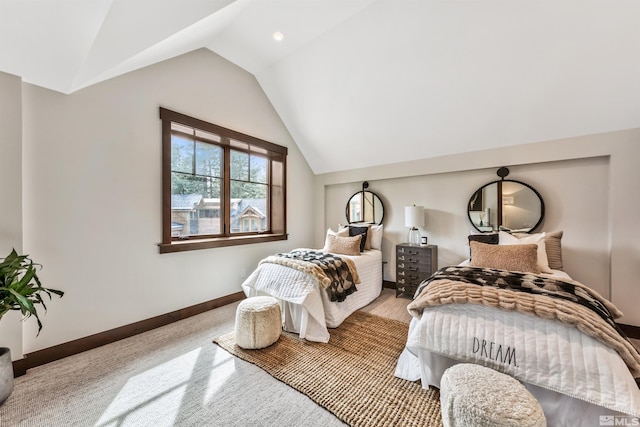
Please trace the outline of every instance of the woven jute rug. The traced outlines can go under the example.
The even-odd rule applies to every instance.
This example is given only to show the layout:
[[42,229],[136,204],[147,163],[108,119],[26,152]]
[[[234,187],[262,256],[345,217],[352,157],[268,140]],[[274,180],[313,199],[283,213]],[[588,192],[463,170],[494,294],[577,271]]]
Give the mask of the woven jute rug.
[[396,363],[406,341],[408,325],[402,322],[358,311],[345,320],[340,327],[330,330],[331,338],[328,344],[311,342],[301,339],[295,334],[284,332],[276,343],[264,349],[256,350],[244,350],[236,345],[233,332],[216,338],[214,342],[237,357],[259,366],[275,378],[301,392],[351,426],[442,426],[438,389],[424,390],[418,382],[411,382],[394,377]]

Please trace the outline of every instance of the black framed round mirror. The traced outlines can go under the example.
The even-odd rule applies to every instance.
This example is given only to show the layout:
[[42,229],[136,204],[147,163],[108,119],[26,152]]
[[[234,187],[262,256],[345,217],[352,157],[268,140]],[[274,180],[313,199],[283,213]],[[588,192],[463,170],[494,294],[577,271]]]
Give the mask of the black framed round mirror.
[[368,182],[363,182],[363,189],[353,194],[348,201],[346,207],[346,218],[348,223],[354,223],[363,222],[375,224],[381,224],[384,218],[384,206],[382,201],[376,193],[368,190]]
[[483,232],[489,232],[503,230],[526,233],[532,232],[540,225],[544,217],[545,207],[542,197],[532,186],[522,182],[503,178],[484,185],[473,193],[467,206],[469,220],[476,230]]

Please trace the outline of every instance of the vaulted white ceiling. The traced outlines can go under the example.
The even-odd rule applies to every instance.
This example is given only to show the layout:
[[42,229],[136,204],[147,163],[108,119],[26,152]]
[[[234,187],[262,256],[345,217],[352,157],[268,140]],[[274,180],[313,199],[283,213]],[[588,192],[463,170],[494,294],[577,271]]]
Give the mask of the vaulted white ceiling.
[[[234,0],[0,0],[0,71],[21,76],[23,81],[66,93],[205,46],[254,74],[316,174],[484,149],[636,127],[640,127],[640,1],[629,0]],[[285,38],[277,43],[271,34],[281,31]]]

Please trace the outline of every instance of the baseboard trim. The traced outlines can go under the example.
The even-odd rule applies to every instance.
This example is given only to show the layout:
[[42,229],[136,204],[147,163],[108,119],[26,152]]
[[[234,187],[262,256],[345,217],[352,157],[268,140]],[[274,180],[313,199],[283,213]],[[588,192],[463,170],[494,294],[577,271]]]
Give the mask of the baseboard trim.
[[618,324],[620,328],[629,338],[640,340],[640,327],[631,325],[622,324]]
[[27,369],[26,362],[26,358],[16,360],[12,361],[12,362],[14,377],[18,377],[26,374]]
[[383,280],[383,288],[396,289],[396,283],[394,282]]
[[[34,352],[26,354],[24,358],[12,361],[15,377],[25,375],[28,369],[48,363],[95,348],[157,328],[226,305],[242,300],[246,297],[242,291],[212,300],[120,327]],[[631,325],[619,324],[620,328],[629,338],[640,339],[640,327]],[[395,289],[395,282],[383,281],[383,288]]]
[[27,354],[21,359],[13,361],[14,376],[24,375],[28,369],[48,363],[95,348],[157,328],[226,305],[242,300],[246,297],[242,291],[198,304],[134,323],[109,330]]

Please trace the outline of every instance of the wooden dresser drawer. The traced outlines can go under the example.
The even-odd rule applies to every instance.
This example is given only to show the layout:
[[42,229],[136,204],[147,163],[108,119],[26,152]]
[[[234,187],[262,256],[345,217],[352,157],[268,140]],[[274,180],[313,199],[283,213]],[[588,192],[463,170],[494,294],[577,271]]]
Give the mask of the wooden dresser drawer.
[[396,245],[396,297],[400,296],[405,297],[412,298],[419,284],[437,270],[437,246],[433,245],[423,246],[404,244]]

